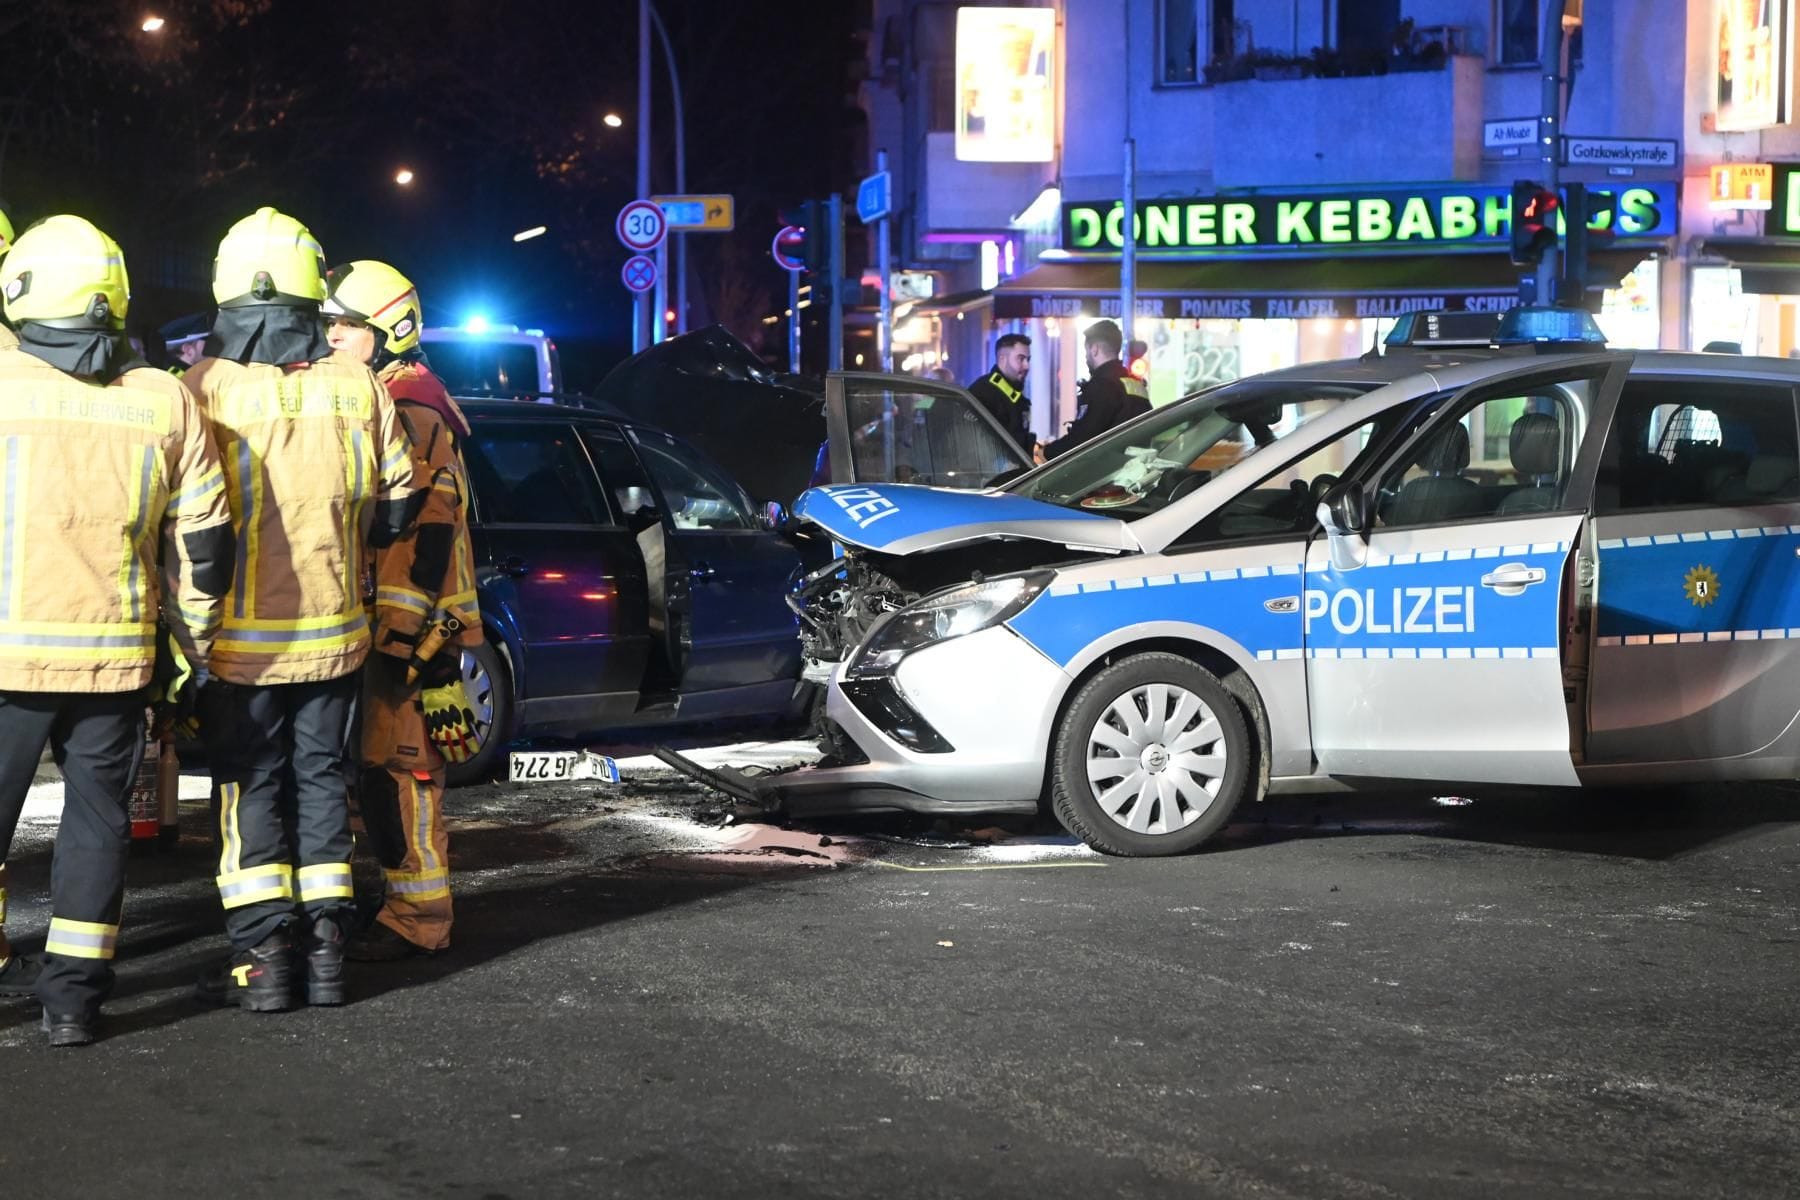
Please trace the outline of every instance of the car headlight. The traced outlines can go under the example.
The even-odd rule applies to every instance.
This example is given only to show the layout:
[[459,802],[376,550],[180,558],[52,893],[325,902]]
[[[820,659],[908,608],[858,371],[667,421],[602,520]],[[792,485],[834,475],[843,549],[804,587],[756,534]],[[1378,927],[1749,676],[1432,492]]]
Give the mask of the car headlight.
[[1036,572],[963,585],[934,594],[889,615],[875,627],[849,663],[848,676],[884,675],[892,671],[905,656],[918,650],[1003,623],[1030,605],[1048,587],[1054,572]]

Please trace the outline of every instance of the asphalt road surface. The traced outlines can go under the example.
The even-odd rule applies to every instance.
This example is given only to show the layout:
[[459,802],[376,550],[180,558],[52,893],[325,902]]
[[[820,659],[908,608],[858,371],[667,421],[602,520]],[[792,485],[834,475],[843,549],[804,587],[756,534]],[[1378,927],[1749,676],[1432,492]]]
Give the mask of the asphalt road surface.
[[[136,860],[107,1039],[86,1051],[49,1051],[28,1004],[0,1000],[0,1194],[26,1196],[464,1197],[669,1196],[1778,1197],[1800,1188],[1800,793],[1754,788],[1598,801],[1567,797],[1447,804],[1389,797],[1274,801],[1233,827],[1214,850],[1176,861],[1105,860],[1044,829],[1010,837],[872,823],[790,830],[725,821],[719,802],[669,775],[631,773],[625,785],[497,786],[452,793],[458,920],[453,953],[430,961],[360,969],[351,1007],[267,1016],[197,1009],[187,987],[222,946],[204,810],[191,811],[177,852]],[[41,940],[53,805],[38,804],[15,852],[13,931]]]

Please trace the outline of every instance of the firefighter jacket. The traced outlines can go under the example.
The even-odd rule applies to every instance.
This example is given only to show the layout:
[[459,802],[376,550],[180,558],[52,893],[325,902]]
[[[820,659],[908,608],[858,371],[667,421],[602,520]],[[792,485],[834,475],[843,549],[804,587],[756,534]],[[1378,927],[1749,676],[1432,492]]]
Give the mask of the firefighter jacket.
[[229,683],[260,686],[330,680],[357,670],[366,656],[371,638],[361,592],[366,547],[390,543],[410,521],[413,509],[412,464],[387,389],[366,367],[335,359],[277,365],[204,358],[184,376],[210,420],[219,446],[237,545],[233,576],[211,662],[212,675]]
[[413,486],[425,496],[416,523],[388,547],[375,551],[375,649],[402,659],[410,659],[422,631],[453,616],[461,628],[445,645],[450,650],[477,645],[482,641],[468,523],[468,489],[458,441],[470,431],[466,420],[437,377],[422,365],[398,359],[384,367],[379,376],[393,397],[402,430],[411,452]]
[[105,385],[72,376],[17,348],[0,349],[0,690],[99,693],[132,691],[147,685],[152,677],[159,608],[192,652],[203,661],[218,623],[233,556],[232,530],[218,454],[194,397],[181,382],[146,366],[129,370]]
[[0,322],[0,351],[18,349],[19,343],[16,334],[2,322]]

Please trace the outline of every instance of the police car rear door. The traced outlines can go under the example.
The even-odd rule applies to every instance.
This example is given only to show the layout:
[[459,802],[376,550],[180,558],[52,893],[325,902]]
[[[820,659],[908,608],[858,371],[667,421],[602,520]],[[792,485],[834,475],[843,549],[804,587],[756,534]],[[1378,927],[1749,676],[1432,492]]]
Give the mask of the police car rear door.
[[1603,428],[1629,360],[1623,356],[1535,359],[1448,397],[1428,423],[1352,487],[1365,498],[1366,528],[1333,530],[1310,546],[1303,612],[1312,738],[1320,769],[1333,776],[1538,784],[1576,784],[1563,672],[1567,566],[1588,512]]
[[1603,457],[1590,553],[1597,561],[1587,761],[1597,766],[1739,759],[1770,751],[1800,711],[1800,522],[1800,452],[1797,448],[1796,377],[1791,365],[1717,360],[1654,364],[1644,359],[1626,383]]

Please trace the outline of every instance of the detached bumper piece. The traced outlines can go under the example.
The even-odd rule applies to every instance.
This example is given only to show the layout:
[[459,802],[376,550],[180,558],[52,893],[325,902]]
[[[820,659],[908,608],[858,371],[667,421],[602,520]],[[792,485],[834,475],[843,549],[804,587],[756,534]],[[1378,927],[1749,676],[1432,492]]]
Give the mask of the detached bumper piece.
[[664,764],[704,785],[741,801],[772,810],[777,806],[779,798],[777,791],[767,780],[752,777],[729,767],[708,768],[666,747],[656,747],[652,753]]
[[891,679],[878,678],[862,680],[847,680],[840,684],[841,691],[870,722],[895,741],[917,753],[937,754],[953,752],[955,748],[909,704]]

